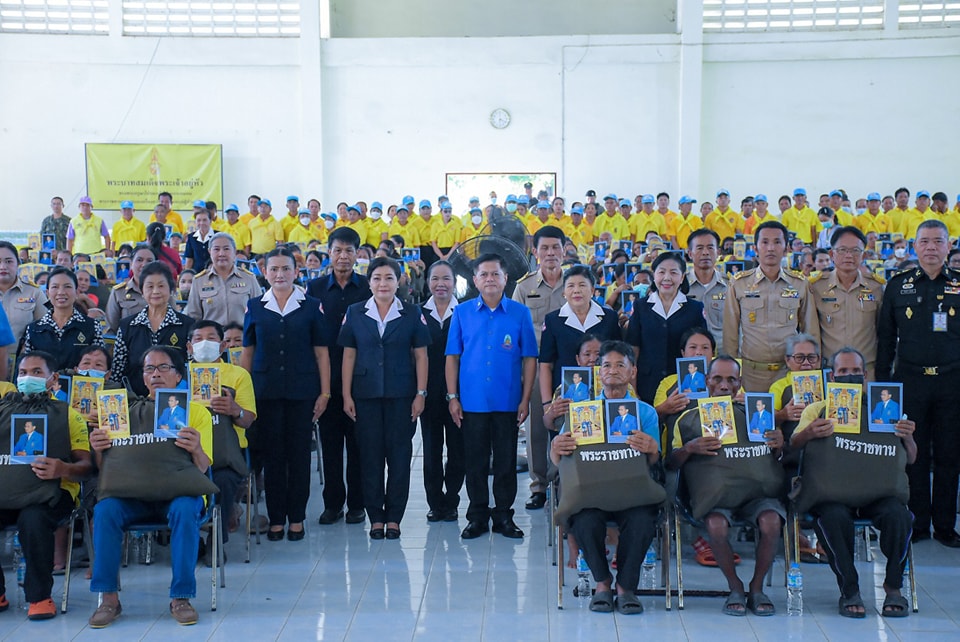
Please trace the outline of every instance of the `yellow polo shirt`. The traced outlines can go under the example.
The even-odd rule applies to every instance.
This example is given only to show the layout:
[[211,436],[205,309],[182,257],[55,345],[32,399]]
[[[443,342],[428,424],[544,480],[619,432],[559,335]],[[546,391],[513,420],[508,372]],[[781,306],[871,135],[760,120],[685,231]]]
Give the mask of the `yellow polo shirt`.
[[462,226],[459,241],[461,244],[470,238],[480,235],[484,225],[483,221],[479,226],[474,226],[472,222],[470,222]]
[[865,212],[854,219],[857,228],[861,230],[865,235],[870,232],[883,233],[892,232],[889,218],[883,213],[879,211],[877,215],[873,215],[869,212]]
[[673,249],[686,249],[689,236],[694,231],[703,228],[703,220],[697,215],[692,212],[685,218],[680,214],[674,219],[669,231],[669,236],[675,237],[677,246]]
[[635,212],[629,221],[630,227],[630,233],[633,239],[638,242],[643,242],[646,236],[650,231],[654,232],[662,238],[666,236],[668,229],[666,220],[659,212],[655,210],[648,215],[641,210]]
[[811,231],[811,226],[815,226],[819,220],[815,212],[808,206],[805,207],[801,210],[797,210],[795,206],[792,206],[783,213],[781,222],[800,239],[805,243],[809,244],[813,243]]
[[705,219],[704,225],[718,234],[722,240],[726,238],[733,238],[738,232],[742,232],[745,221],[741,214],[728,207],[726,211],[722,211],[718,208],[712,211]]
[[382,240],[382,236],[385,232],[389,235],[389,226],[382,218],[376,220],[372,219],[368,219],[366,223],[366,229],[365,242],[377,248]]
[[277,242],[285,241],[282,227],[279,221],[271,216],[265,220],[259,216],[250,222],[249,227],[251,238],[252,252],[255,254],[263,254],[275,249]]
[[901,225],[898,231],[907,239],[915,238],[918,226],[925,220],[935,219],[939,220],[939,216],[932,209],[928,208],[923,212],[921,212],[915,208],[911,208],[901,221]]
[[70,225],[74,231],[73,247],[72,252],[75,254],[81,253],[88,254],[94,254],[100,252],[103,248],[102,232],[104,223],[101,218],[92,213],[90,219],[85,219],[81,216],[77,216],[71,219]]
[[111,231],[111,239],[114,244],[114,247],[118,248],[124,244],[135,245],[146,240],[145,224],[134,216],[129,222],[121,217],[114,225]]
[[292,243],[309,243],[314,240],[320,240],[313,226],[304,227],[298,223],[296,226],[290,229],[287,235],[286,241]]
[[[166,223],[172,226],[174,231],[177,231],[184,235],[185,229],[183,220],[180,214],[173,210],[170,210],[167,215],[166,219]],[[155,222],[157,221],[155,213],[152,213],[149,222]]]
[[441,216],[433,220],[431,240],[435,242],[439,248],[450,248],[459,241],[462,228],[462,224],[458,218],[451,216],[449,222],[444,222]]
[[618,212],[611,216],[605,211],[596,217],[593,228],[597,238],[605,232],[610,232],[614,241],[625,240],[629,239],[631,235],[629,222]]
[[405,247],[411,248],[418,247],[422,245],[418,228],[412,219],[408,219],[407,224],[401,224],[398,218],[394,217],[389,226],[388,230],[389,236],[400,235],[404,240]]
[[288,211],[280,221],[285,240],[289,240],[288,236],[290,231],[295,227],[299,225],[299,215],[291,216]]
[[242,249],[251,244],[252,240],[249,226],[238,219],[237,223],[230,225],[228,221],[225,221],[221,231],[230,235],[233,239],[238,249]]

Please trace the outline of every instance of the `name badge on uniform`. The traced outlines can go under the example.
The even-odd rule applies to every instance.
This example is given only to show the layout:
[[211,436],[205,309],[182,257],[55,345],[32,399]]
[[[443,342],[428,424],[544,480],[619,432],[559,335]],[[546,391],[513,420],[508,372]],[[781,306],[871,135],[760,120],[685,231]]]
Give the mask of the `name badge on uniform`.
[[781,298],[799,298],[799,290],[792,288],[784,288],[781,293]]
[[860,294],[859,299],[861,303],[865,301],[876,301],[874,294],[870,292],[864,292]]
[[745,297],[748,298],[760,298],[760,292],[756,290],[749,290],[745,292]]
[[838,298],[834,297],[822,297],[821,301],[826,302],[836,302]]
[[17,299],[17,303],[34,303],[35,301],[33,297],[22,297]]
[[947,318],[948,316],[946,312],[933,312],[933,332],[947,332]]
[[204,293],[208,292],[212,292],[215,290],[215,286],[211,285],[206,285],[208,286],[203,286],[200,291]]

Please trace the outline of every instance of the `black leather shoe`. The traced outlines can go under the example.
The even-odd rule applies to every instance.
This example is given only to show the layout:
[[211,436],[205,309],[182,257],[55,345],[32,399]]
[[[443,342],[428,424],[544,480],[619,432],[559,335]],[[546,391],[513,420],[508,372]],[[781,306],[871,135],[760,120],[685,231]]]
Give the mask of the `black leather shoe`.
[[301,530],[297,531],[287,529],[287,539],[290,541],[299,541],[304,539],[305,535],[305,528],[301,528]]
[[385,535],[386,539],[391,540],[395,540],[400,538],[401,532],[399,528],[385,528]]
[[545,506],[546,500],[546,493],[542,492],[534,492],[526,503],[525,508],[529,510],[534,510],[541,509]]
[[488,532],[490,530],[487,522],[470,521],[467,526],[463,530],[461,534],[461,539],[474,539]]
[[365,510],[361,508],[362,509],[349,510],[346,514],[345,520],[347,524],[354,524],[363,523],[366,518]]
[[427,521],[432,523],[442,521],[443,514],[439,511],[431,510],[426,514]]
[[524,532],[518,528],[512,519],[509,519],[505,521],[497,524],[494,524],[492,529],[494,533],[498,533],[508,538],[515,539],[520,539],[524,537]]
[[929,530],[914,530],[911,538],[911,542],[915,543],[927,540],[929,540],[931,537]]
[[458,522],[458,513],[457,509],[452,509],[447,512],[441,515],[441,520],[445,522]]
[[385,535],[385,531],[383,527],[377,528],[370,528],[369,535],[372,540],[380,540],[384,539]]
[[268,530],[267,537],[268,541],[281,541],[284,537],[284,532],[282,529],[278,531]]
[[934,531],[933,538],[945,546],[952,548],[960,548],[960,535],[954,529],[949,531]]
[[330,525],[336,523],[344,516],[344,512],[342,510],[336,511],[330,509],[326,509],[321,514],[318,521],[322,525]]

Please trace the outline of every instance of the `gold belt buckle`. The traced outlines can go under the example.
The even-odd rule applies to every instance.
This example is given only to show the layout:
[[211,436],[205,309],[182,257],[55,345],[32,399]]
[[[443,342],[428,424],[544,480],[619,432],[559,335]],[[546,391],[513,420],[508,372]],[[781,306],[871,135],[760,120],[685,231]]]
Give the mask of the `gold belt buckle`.
[[929,376],[938,376],[938,366],[929,366],[923,368],[923,374]]
[[772,372],[779,371],[780,367],[780,364],[776,363],[771,363],[773,364],[767,364],[767,370]]

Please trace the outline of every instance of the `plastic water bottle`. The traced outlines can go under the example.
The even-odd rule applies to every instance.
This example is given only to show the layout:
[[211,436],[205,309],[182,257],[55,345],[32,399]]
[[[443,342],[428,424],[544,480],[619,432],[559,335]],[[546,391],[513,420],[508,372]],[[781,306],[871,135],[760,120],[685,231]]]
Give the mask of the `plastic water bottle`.
[[646,553],[641,568],[641,573],[640,588],[646,590],[653,590],[656,586],[656,551],[652,543]]
[[576,594],[580,599],[581,606],[588,603],[592,597],[592,593],[590,577],[590,570],[581,548],[578,554],[577,562],[578,582],[576,588]]
[[26,604],[24,590],[25,567],[26,567],[25,559],[22,553],[22,549],[18,532],[15,532],[13,540],[13,562],[16,570],[17,584],[17,607],[21,609],[26,609]]
[[864,529],[860,528],[855,530],[855,561],[866,561],[866,546]]
[[140,563],[140,558],[144,551],[142,551],[142,537],[140,531],[132,531],[128,534],[132,544],[132,557],[135,562]]
[[803,611],[803,599],[802,594],[803,584],[802,573],[798,564],[795,561],[791,566],[787,576],[787,612],[788,616],[801,616]]

